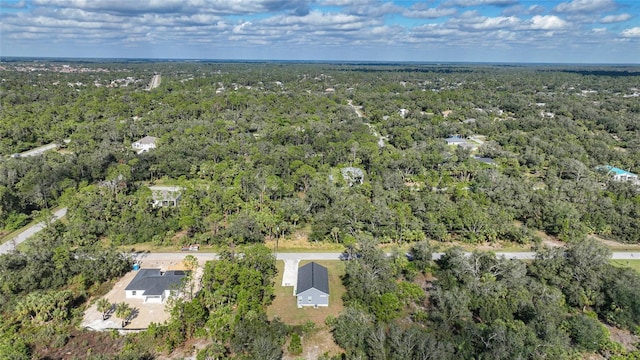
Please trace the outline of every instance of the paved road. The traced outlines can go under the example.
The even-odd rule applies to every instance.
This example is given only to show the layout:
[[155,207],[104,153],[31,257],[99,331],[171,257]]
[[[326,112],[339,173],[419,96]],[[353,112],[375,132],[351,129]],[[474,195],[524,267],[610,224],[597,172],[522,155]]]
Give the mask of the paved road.
[[[14,250],[16,246],[37,233],[46,227],[46,225],[43,221],[28,228],[12,239],[9,240],[3,244],[0,244],[0,255],[8,253]],[[57,220],[67,214],[67,208],[61,208],[53,213],[53,217],[52,222]]]
[[151,90],[160,86],[161,80],[161,75],[158,74],[153,76],[150,82],[147,90]]
[[52,150],[57,148],[59,146],[55,143],[52,143],[45,145],[20,153],[20,157],[27,157],[36,156],[40,155],[49,150]]
[[[139,259],[153,261],[180,261],[187,255],[193,255],[201,261],[213,260],[218,259],[218,255],[214,253],[194,252],[178,252],[174,253],[151,253],[140,255]],[[340,253],[277,253],[277,260],[339,260]],[[499,256],[503,256],[510,259],[514,259],[529,260],[534,259],[536,253],[532,252],[495,252]],[[640,260],[640,252],[614,252],[611,259],[620,260]],[[444,253],[433,253],[434,260],[440,258]]]

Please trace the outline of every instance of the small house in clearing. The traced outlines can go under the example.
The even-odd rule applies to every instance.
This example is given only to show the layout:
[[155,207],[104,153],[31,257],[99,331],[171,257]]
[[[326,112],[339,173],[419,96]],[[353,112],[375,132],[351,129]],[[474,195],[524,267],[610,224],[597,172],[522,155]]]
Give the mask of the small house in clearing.
[[452,136],[450,137],[445,139],[447,145],[458,146],[467,142],[467,140],[459,137],[460,136]]
[[329,304],[329,289],[328,272],[327,268],[314,262],[312,262],[299,268],[296,288],[297,304],[298,308],[301,308],[305,306],[311,306],[316,307],[320,306],[327,307]]
[[153,201],[152,205],[154,208],[157,207],[177,206],[179,201],[181,197],[183,188],[178,186],[150,186],[149,188],[152,192]]
[[474,142],[467,139],[462,138],[456,135],[445,139],[447,145],[461,147],[469,150],[470,151],[474,151],[478,149],[478,144]]
[[140,269],[133,279],[125,289],[125,298],[132,298],[143,299],[145,303],[163,303],[172,293],[176,295],[177,289],[186,274],[185,271],[177,270],[172,270],[164,272],[157,268],[153,269]]
[[138,150],[138,154],[149,151],[149,150],[157,148],[156,147],[156,143],[158,139],[158,138],[151,136],[146,136],[133,143],[132,146],[135,150]]

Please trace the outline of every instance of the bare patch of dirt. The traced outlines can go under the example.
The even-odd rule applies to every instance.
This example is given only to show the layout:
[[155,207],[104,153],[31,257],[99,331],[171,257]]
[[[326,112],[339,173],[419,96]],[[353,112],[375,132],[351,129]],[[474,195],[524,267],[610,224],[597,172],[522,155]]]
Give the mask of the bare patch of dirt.
[[612,340],[621,344],[622,344],[626,351],[633,351],[637,349],[636,346],[640,340],[640,338],[627,330],[622,329],[605,325],[610,332],[611,341]]
[[327,327],[323,327],[303,336],[302,341],[303,352],[299,355],[290,355],[285,352],[283,359],[286,360],[294,360],[298,359],[313,360],[317,359],[323,354],[327,353],[331,356],[339,354],[344,351],[334,343],[332,334]]
[[182,239],[187,236],[188,230],[183,230],[179,232],[178,232],[172,237],[171,241],[175,244],[180,244]]
[[[304,231],[297,231],[286,238],[277,239],[278,250],[293,250],[324,251],[342,251],[343,245],[335,243],[308,241],[308,233]],[[264,245],[271,249],[274,249],[276,244],[276,239],[266,239]]]
[[119,336],[113,336],[109,333],[72,329],[65,342],[63,335],[58,335],[50,344],[39,344],[34,351],[35,358],[58,359],[80,359],[99,354],[107,355],[120,353],[124,345],[125,339]]
[[631,244],[623,243],[612,240],[604,239],[598,236],[594,235],[589,235],[589,237],[594,239],[612,248],[621,248],[636,249],[640,249],[640,244]]

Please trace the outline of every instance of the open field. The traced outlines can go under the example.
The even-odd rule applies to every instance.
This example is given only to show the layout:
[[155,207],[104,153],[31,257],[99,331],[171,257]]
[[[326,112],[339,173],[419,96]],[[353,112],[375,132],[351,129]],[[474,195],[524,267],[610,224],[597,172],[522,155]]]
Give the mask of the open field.
[[[272,304],[268,307],[267,312],[270,319],[277,317],[289,325],[302,325],[309,321],[315,323],[315,329],[303,337],[302,342],[304,351],[302,355],[293,358],[315,359],[326,352],[333,354],[341,352],[340,348],[334,344],[332,336],[324,320],[329,316],[338,316],[344,308],[342,298],[345,290],[340,278],[344,273],[344,263],[340,261],[315,261],[317,263],[327,267],[329,275],[330,307],[308,308],[297,308],[296,298],[293,294],[293,286],[281,287],[284,267],[283,261],[277,261],[278,275],[275,281],[275,298]],[[300,266],[305,264],[310,261],[301,261]]]

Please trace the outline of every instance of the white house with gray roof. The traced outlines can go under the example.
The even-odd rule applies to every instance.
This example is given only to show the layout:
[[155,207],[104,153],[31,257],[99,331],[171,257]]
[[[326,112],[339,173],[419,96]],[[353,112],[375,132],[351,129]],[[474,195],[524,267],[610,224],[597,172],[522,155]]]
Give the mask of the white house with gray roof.
[[309,306],[317,307],[321,306],[326,307],[329,305],[329,289],[328,272],[327,268],[314,262],[312,262],[299,268],[296,288],[297,304],[298,308]]
[[158,138],[151,136],[146,136],[133,143],[132,146],[135,150],[139,150],[136,152],[139,154],[156,148],[156,143],[158,139]]
[[142,269],[138,270],[137,274],[125,289],[125,298],[130,298],[143,299],[144,303],[163,303],[172,293],[176,294],[178,288],[182,280],[186,275],[185,271],[177,270],[172,270],[164,272],[157,268],[152,269]]

